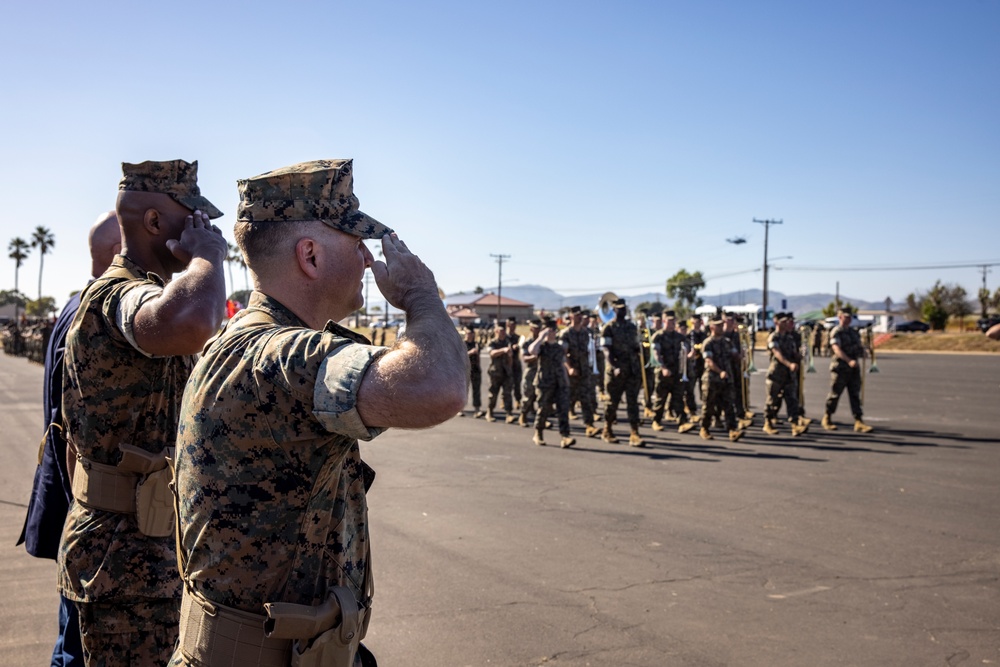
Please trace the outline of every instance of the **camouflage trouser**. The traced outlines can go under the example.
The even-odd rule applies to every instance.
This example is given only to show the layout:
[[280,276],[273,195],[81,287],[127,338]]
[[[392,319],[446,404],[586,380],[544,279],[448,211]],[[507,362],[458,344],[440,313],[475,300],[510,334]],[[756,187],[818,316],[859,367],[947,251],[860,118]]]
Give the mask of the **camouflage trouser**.
[[580,404],[580,413],[583,421],[586,426],[592,426],[594,422],[594,413],[596,409],[596,403],[594,400],[594,387],[592,374],[588,372],[584,372],[580,375],[570,376],[569,393],[569,405],[571,410],[578,401]]
[[499,397],[502,393],[502,402],[504,410],[508,414],[512,413],[512,390],[513,378],[509,372],[492,370],[488,372],[490,381],[488,400],[488,409],[491,411],[495,409]]
[[862,420],[863,413],[860,395],[861,385],[861,370],[859,365],[852,369],[848,365],[838,360],[836,367],[831,371],[831,389],[826,400],[826,413],[831,415],[836,411],[838,402],[843,390],[847,388],[852,413],[855,419]]
[[702,386],[704,397],[703,417],[702,426],[708,429],[710,422],[710,417],[723,413],[727,430],[732,431],[736,429],[735,406],[733,395],[734,387],[732,382],[719,379],[713,379],[712,376],[718,377],[713,373],[707,371],[702,380]]
[[153,600],[77,603],[85,662],[88,667],[146,667],[152,665],[166,665],[170,659],[178,637],[180,606],[180,601],[176,599],[153,599]]
[[473,408],[477,411],[481,408],[481,395],[482,373],[481,368],[476,366],[470,366],[470,388]]
[[535,386],[535,380],[538,371],[538,367],[537,363],[529,363],[525,365],[522,386],[522,392],[523,398],[520,411],[522,415],[529,415],[536,412],[537,390]]
[[677,375],[665,376],[658,370],[656,377],[657,382],[655,387],[653,408],[654,412],[653,420],[661,423],[667,406],[680,420],[680,424],[686,423],[688,419],[684,409],[684,398],[685,384],[691,384],[682,382]]
[[623,372],[619,375],[608,374],[606,378],[606,389],[610,399],[605,409],[605,416],[606,424],[610,425],[616,422],[617,410],[623,394],[625,395],[627,414],[629,423],[631,428],[638,428],[640,422],[638,402],[638,394],[641,387],[641,376]]
[[513,397],[519,404],[522,399],[522,389],[521,384],[523,376],[523,366],[519,358],[512,363],[512,387]]
[[797,372],[791,372],[784,366],[778,366],[768,372],[766,377],[767,399],[765,413],[766,419],[776,419],[783,399],[785,401],[788,417],[792,419],[799,417],[801,413],[801,409],[798,399],[798,383],[799,377]]
[[538,387],[538,414],[535,421],[535,430],[539,432],[543,430],[547,419],[555,412],[557,418],[559,431],[562,436],[570,437],[570,430],[568,414],[569,408],[569,388],[563,384],[558,386]]

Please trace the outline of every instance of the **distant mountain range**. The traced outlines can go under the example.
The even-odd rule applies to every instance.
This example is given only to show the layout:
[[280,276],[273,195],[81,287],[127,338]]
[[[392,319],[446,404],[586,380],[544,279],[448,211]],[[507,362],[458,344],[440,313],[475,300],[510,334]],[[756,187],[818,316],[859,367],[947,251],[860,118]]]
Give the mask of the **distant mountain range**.
[[[532,304],[534,308],[556,311],[562,308],[576,305],[594,310],[603,294],[598,293],[567,296],[562,295],[549,288],[536,285],[513,285],[503,287],[502,296]],[[835,300],[835,294],[822,293],[788,296],[783,293],[769,290],[768,306],[776,311],[787,310],[801,316],[822,309]],[[700,294],[706,305],[725,306],[762,302],[762,289],[749,289],[735,292],[714,295]],[[672,306],[673,300],[668,298],[665,293],[649,292],[635,295],[622,295],[630,305],[658,301]],[[841,301],[863,310],[885,310],[885,301],[872,302],[852,298],[848,295],[840,295]],[[453,303],[471,301],[480,296],[470,291],[447,295],[446,302]],[[484,293],[497,292],[496,287],[485,289]]]

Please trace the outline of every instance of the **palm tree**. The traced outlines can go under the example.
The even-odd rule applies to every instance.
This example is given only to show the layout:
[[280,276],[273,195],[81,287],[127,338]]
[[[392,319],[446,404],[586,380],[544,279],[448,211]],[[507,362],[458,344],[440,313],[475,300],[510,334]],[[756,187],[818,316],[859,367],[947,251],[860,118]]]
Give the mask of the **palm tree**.
[[42,276],[44,264],[44,256],[55,246],[55,240],[54,236],[50,230],[42,226],[37,226],[32,235],[32,239],[31,246],[39,248],[40,254],[40,267],[39,272],[38,295],[39,301],[42,297]]
[[8,247],[10,258],[15,260],[15,325],[18,326],[19,320],[18,309],[20,304],[17,298],[19,291],[19,270],[23,263],[30,253],[30,245],[23,238],[17,237],[12,239]]

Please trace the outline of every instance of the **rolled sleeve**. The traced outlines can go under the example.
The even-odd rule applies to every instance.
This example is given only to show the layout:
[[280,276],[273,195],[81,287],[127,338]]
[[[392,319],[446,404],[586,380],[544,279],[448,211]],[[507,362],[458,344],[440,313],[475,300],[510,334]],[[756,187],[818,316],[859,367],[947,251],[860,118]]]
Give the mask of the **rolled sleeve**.
[[369,428],[363,422],[357,410],[357,397],[361,382],[371,363],[385,352],[388,348],[359,344],[348,344],[336,348],[323,360],[318,373],[314,390],[313,413],[326,430],[360,440],[371,440],[386,429],[380,428]]
[[138,344],[135,337],[134,326],[136,315],[144,303],[152,299],[157,298],[163,293],[163,288],[155,284],[147,283],[131,289],[121,297],[115,314],[117,326],[131,346],[145,356],[151,358],[157,357],[142,349]]

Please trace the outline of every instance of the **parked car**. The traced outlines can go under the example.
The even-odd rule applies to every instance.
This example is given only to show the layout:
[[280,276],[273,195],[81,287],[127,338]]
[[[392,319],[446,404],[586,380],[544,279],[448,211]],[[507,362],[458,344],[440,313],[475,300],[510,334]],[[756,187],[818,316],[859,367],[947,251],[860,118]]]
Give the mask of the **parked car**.
[[903,321],[896,324],[895,329],[896,332],[921,332],[921,333],[929,331],[930,327],[928,324],[918,320],[912,321]]
[[993,315],[985,318],[981,318],[977,321],[977,325],[981,331],[985,333],[988,330],[993,326],[1000,323],[1000,315]]

